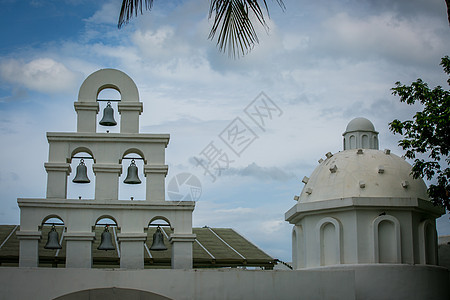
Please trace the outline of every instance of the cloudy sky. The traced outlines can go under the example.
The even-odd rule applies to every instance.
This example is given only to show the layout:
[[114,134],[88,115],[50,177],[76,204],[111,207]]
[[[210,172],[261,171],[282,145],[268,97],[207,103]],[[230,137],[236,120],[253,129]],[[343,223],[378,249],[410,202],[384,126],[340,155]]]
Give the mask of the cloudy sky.
[[[1,43],[0,48],[0,174],[0,224],[19,224],[18,197],[45,198],[46,174],[43,166],[49,152],[45,132],[72,132],[76,130],[76,114],[73,108],[81,84],[88,75],[101,68],[117,68],[128,74],[137,84],[144,107],[139,129],[143,133],[171,133],[171,138],[166,157],[169,168],[166,184],[178,174],[189,173],[199,178],[202,189],[194,214],[194,226],[232,227],[274,257],[290,261],[290,225],[284,221],[284,213],[295,204],[293,196],[301,192],[303,175],[309,176],[325,153],[342,151],[342,134],[351,119],[362,116],[371,120],[379,132],[380,146],[402,156],[402,150],[396,145],[399,138],[388,131],[388,123],[395,118],[408,119],[419,107],[410,107],[400,103],[390,90],[397,80],[407,84],[420,77],[432,86],[446,86],[446,79],[439,64],[441,57],[450,53],[450,33],[444,0],[359,0],[313,1],[285,0],[286,8],[284,12],[273,1],[268,1],[271,15],[268,34],[259,27],[260,43],[245,57],[234,60],[219,52],[214,42],[207,39],[212,22],[207,18],[209,0],[156,1],[152,11],[134,19],[122,29],[117,29],[120,0],[0,0]],[[228,161],[228,168],[213,178],[199,166],[195,158],[204,158],[209,149],[220,151],[221,163]],[[227,142],[226,130],[246,125],[251,133],[234,150]],[[262,99],[273,109],[263,125],[249,116],[253,103]],[[68,189],[69,197],[93,198],[93,187],[80,188],[70,183]],[[144,194],[142,186],[133,191],[121,184],[120,195],[124,199],[132,195],[137,199]],[[439,234],[450,234],[448,215],[438,221]],[[104,91],[103,97],[118,97],[114,92]]]

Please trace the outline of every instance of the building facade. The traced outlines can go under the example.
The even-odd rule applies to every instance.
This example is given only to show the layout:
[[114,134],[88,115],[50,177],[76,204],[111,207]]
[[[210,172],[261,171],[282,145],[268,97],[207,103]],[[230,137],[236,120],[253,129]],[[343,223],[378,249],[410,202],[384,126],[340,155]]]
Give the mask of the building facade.
[[[139,134],[139,117],[143,110],[136,85],[124,72],[106,68],[91,74],[82,84],[75,107],[77,114],[77,133],[48,133],[49,159],[45,166],[48,176],[46,199],[17,199],[21,211],[20,228],[16,235],[20,242],[19,267],[0,267],[0,299],[56,299],[63,300],[86,299],[280,299],[450,299],[449,269],[437,266],[435,218],[443,212],[431,204],[426,195],[426,187],[422,181],[412,179],[409,175],[410,165],[387,150],[378,151],[378,134],[370,121],[360,118],[351,122],[344,134],[344,151],[334,154],[328,153],[310,177],[302,179],[305,185],[296,203],[285,215],[287,221],[293,225],[292,244],[294,271],[230,269],[192,269],[192,250],[195,237],[192,230],[192,213],[195,203],[189,201],[173,202],[165,200],[165,177],[167,170],[164,153],[169,140],[169,134]],[[144,256],[146,229],[156,221],[166,222],[170,229],[171,257],[172,269],[144,269]],[[105,218],[112,221],[111,227],[115,228],[120,249],[120,269],[92,269],[92,247],[96,228],[104,224],[99,222]],[[61,224],[66,245],[66,259],[64,268],[39,268],[39,242],[42,238],[42,228],[51,219],[57,219]],[[80,153],[93,160],[95,199],[67,199],[67,180],[72,160],[80,159]],[[144,161],[146,197],[140,201],[118,199],[118,179],[124,164],[130,157]],[[120,133],[96,132],[97,115],[99,111],[98,93],[107,87],[120,91],[121,97],[118,107],[120,115]]]

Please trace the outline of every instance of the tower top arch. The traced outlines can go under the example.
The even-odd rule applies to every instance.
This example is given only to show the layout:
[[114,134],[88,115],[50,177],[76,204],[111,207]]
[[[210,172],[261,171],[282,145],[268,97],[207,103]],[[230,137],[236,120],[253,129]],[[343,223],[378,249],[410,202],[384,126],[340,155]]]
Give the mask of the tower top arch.
[[87,77],[82,84],[79,90],[78,98],[78,102],[96,102],[98,94],[103,90],[109,88],[117,90],[121,96],[121,101],[126,102],[139,102],[139,93],[136,85],[132,79],[125,73],[116,69],[100,69]]
[[100,69],[87,77],[82,84],[79,90],[78,99],[74,104],[78,116],[77,123],[77,132],[96,133],[97,115],[99,111],[98,94],[105,89],[114,89],[120,93],[120,99],[117,106],[120,117],[120,133],[139,133],[139,116],[143,110],[143,105],[139,98],[139,93],[136,85],[132,79],[125,73],[116,69]]

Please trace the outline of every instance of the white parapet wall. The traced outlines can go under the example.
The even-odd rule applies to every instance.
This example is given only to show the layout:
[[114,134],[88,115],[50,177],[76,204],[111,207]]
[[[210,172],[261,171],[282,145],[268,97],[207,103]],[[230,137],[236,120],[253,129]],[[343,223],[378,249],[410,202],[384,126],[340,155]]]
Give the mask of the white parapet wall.
[[[158,299],[158,295],[166,299],[306,299],[343,299],[347,300],[358,299],[409,299],[450,299],[449,282],[449,272],[445,267],[379,264],[377,265],[353,265],[292,271],[270,271],[227,269],[201,270],[171,270],[165,269],[155,270],[90,269],[40,268],[14,268],[8,267],[0,268],[0,287],[2,299],[83,299],[89,294],[92,298],[99,295],[111,295],[120,291],[122,296],[128,299]],[[140,298],[133,296],[139,294]]]

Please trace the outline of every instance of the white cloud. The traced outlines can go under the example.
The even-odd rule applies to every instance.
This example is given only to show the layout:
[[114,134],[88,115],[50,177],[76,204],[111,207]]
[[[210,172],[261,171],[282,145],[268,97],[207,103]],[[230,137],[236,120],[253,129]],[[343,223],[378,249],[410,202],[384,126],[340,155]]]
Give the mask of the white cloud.
[[302,50],[306,49],[309,46],[310,38],[308,35],[295,34],[289,33],[283,34],[283,38],[282,42],[283,46],[287,51]]
[[275,233],[285,226],[285,221],[283,220],[278,219],[275,219],[271,220],[267,220],[262,222],[261,225],[261,231],[266,233],[269,234]]
[[447,49],[448,43],[436,34],[436,29],[440,27],[440,23],[429,19],[425,20],[420,18],[412,19],[400,19],[391,13],[387,12],[380,15],[374,15],[364,18],[353,17],[346,13],[340,13],[329,18],[324,23],[323,34],[321,39],[317,38],[318,45],[322,47],[328,52],[355,58],[366,58],[381,57],[399,62],[405,61],[424,62],[429,62],[437,55],[439,55]]
[[178,48],[175,53],[177,52],[181,53],[187,51],[188,47],[180,47],[179,43],[177,43],[177,38],[175,35],[175,29],[171,26],[163,26],[155,30],[142,30],[140,29],[136,30],[132,36],[132,41],[135,43],[142,54],[148,57],[157,57],[161,56],[166,57],[174,53],[174,48]]
[[242,176],[247,176],[254,177],[261,180],[278,181],[286,181],[295,178],[295,174],[291,172],[287,172],[281,168],[277,167],[262,167],[253,162],[245,167],[243,168],[231,168],[223,172],[223,176],[237,175]]
[[100,10],[96,11],[93,15],[85,20],[86,21],[90,23],[97,24],[117,24],[118,20],[119,13],[120,7],[120,3],[117,1],[113,1],[115,2],[111,2],[103,4]]
[[215,213],[235,214],[245,214],[252,213],[256,212],[256,209],[252,208],[237,207],[237,208],[215,210]]
[[11,59],[0,62],[0,75],[2,79],[11,83],[36,91],[47,93],[62,92],[66,90],[71,89],[78,83],[78,74],[68,69],[65,65],[50,58],[38,58],[26,63],[21,60],[15,59]]

